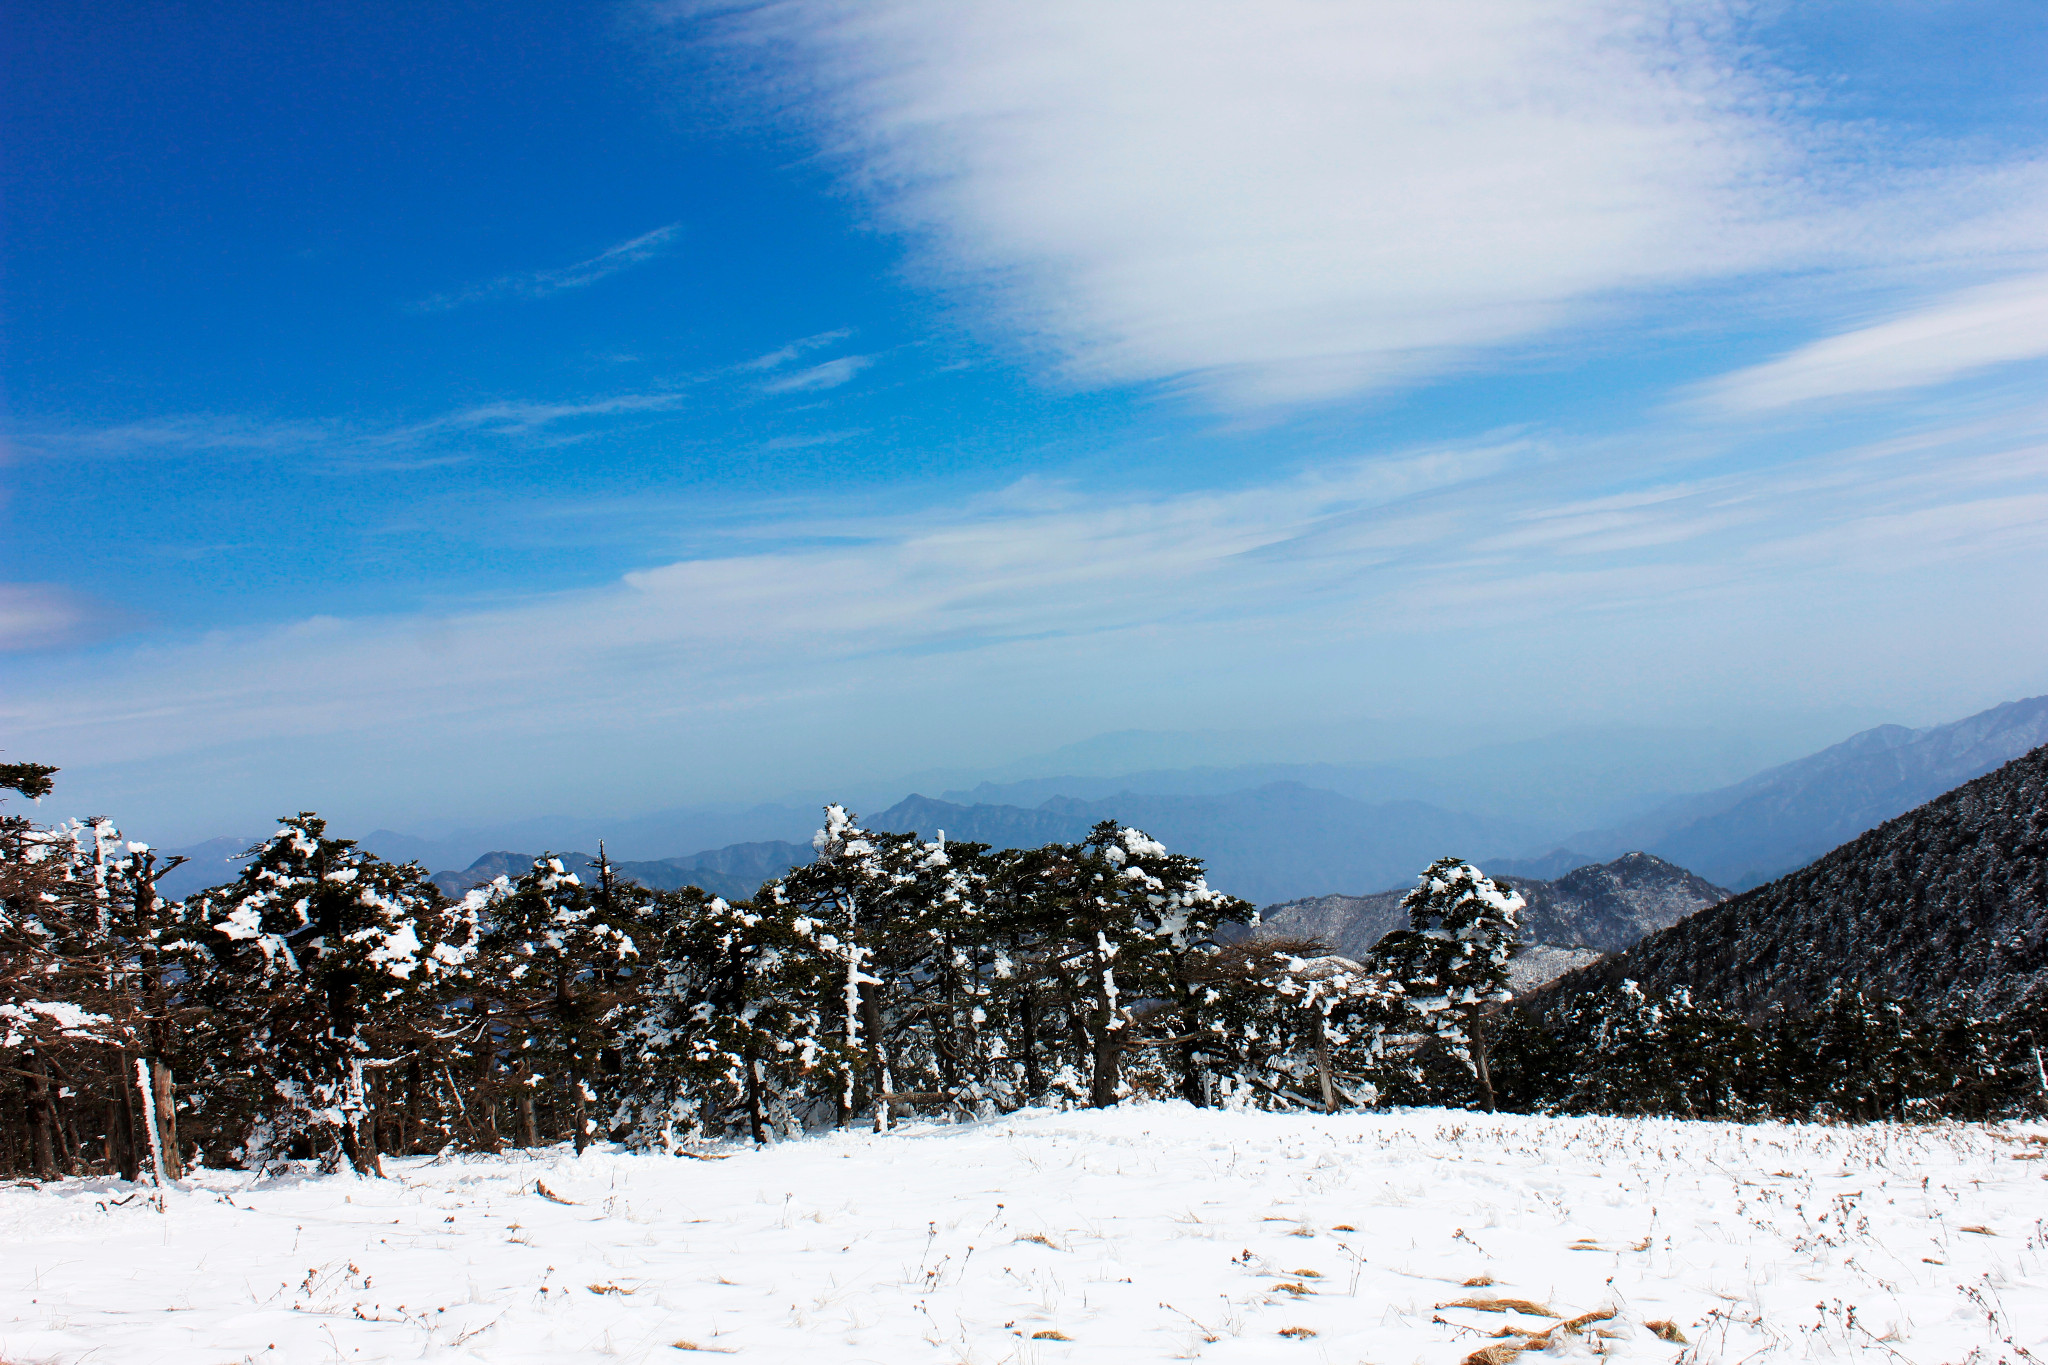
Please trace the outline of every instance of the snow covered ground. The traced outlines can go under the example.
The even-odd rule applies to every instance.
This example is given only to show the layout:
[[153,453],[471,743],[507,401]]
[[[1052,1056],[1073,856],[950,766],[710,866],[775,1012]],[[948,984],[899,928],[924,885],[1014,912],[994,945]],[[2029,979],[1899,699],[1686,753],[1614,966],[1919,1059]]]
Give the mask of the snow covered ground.
[[[1645,1365],[1865,1359],[1873,1365],[2038,1365],[2048,1349],[2048,1142],[2035,1129],[1765,1127],[1412,1111],[1330,1118],[1207,1111],[1149,1103],[1106,1112],[1032,1113],[979,1124],[832,1135],[703,1161],[597,1151],[391,1162],[391,1180],[202,1173],[157,1210],[127,1187],[89,1180],[0,1191],[0,1362],[58,1362],[686,1361],[721,1352],[756,1361],[1040,1362],[1174,1359],[1448,1365],[1553,1325],[1550,1316],[1445,1305],[1507,1297],[1569,1317],[1613,1308],[1615,1317],[1548,1334],[1551,1355],[1620,1355]],[[1691,1344],[1661,1340],[1645,1323],[1673,1321]]]

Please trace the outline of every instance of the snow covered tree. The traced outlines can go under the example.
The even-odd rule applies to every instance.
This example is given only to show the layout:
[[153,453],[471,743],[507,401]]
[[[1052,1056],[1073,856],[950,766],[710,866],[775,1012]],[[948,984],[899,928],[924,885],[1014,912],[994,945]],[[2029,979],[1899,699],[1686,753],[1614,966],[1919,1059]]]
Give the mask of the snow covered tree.
[[1615,988],[1566,1003],[1553,1030],[1573,1051],[1556,1088],[1555,1107],[1566,1112],[1695,1118],[1745,1118],[1755,1109],[1754,1089],[1762,1063],[1754,1030],[1729,1014],[1699,1006],[1684,989],[1652,997],[1631,980]]
[[954,1099],[963,1047],[956,1034],[962,1015],[943,1002],[948,986],[958,980],[950,949],[962,924],[978,917],[980,884],[976,869],[962,866],[941,838],[926,843],[915,835],[866,830],[842,805],[826,806],[826,821],[813,840],[817,859],[765,887],[756,901],[762,912],[788,914],[809,924],[817,947],[839,960],[837,998],[820,1006],[835,1021],[842,1054],[859,1061],[841,1077],[837,1109],[842,1124],[864,1103],[878,1132],[889,1128],[896,1105]]
[[[154,890],[160,860],[144,845],[127,843],[103,817],[41,829],[16,816],[0,820],[0,978],[9,987],[0,1006],[13,1072],[25,1079],[37,1173],[77,1172],[82,1132],[99,1130],[101,1160],[133,1179],[147,1149],[159,1148],[158,1173],[175,1178],[182,1172],[168,1057],[173,1037],[183,1042],[188,1030],[171,1028],[174,999],[165,982],[158,939],[176,923],[178,907],[162,905]],[[17,764],[9,789],[48,792],[51,767]],[[137,1054],[148,1059],[139,1075],[133,1064]]]
[[1506,966],[1517,949],[1522,897],[1459,858],[1444,857],[1431,864],[1401,903],[1410,916],[1410,928],[1387,935],[1373,950],[1374,965],[1401,984],[1419,1028],[1433,1035],[1438,1045],[1464,1065],[1478,1083],[1482,1105],[1490,1113],[1496,1106],[1487,1049],[1487,1014],[1512,999]]
[[1345,1106],[1377,1103],[1387,1035],[1400,1018],[1400,986],[1355,961],[1332,954],[1317,940],[1259,937],[1221,949],[1208,964],[1202,1039],[1223,1100],[1231,1105],[1335,1110]]
[[832,1094],[853,1060],[841,1052],[822,1006],[838,976],[836,954],[819,943],[815,923],[762,897],[767,912],[751,903],[733,905],[690,886],[661,898],[669,922],[662,959],[650,965],[641,994],[617,1012],[624,1076],[614,1127],[635,1144],[676,1151],[684,1140],[744,1131],[757,1143],[801,1132],[820,1079]]
[[205,929],[200,944],[214,965],[203,986],[216,1008],[236,1023],[237,1062],[258,1082],[244,1151],[255,1165],[293,1138],[303,1138],[332,1165],[343,1156],[363,1174],[380,1174],[374,1136],[365,1122],[370,1110],[365,1070],[390,1065],[431,1025],[432,987],[463,965],[475,948],[476,924],[450,912],[442,895],[416,864],[393,865],[326,834],[324,820],[302,811],[254,849],[236,882],[203,894],[196,906]]
[[[1199,1041],[1205,1033],[1209,990],[1206,962],[1217,951],[1216,930],[1224,923],[1248,923],[1254,916],[1249,904],[1209,888],[1200,860],[1172,853],[1141,830],[1104,820],[1082,844],[1050,844],[1017,863],[1007,877],[1008,893],[1024,910],[1035,941],[1029,952],[1031,975],[1051,988],[1046,994],[1063,1017],[1080,1054],[1048,1079],[1054,1087],[1094,1107],[1110,1106],[1125,1096],[1124,1061],[1133,1048],[1158,1044],[1175,1049],[1180,1093],[1200,1104],[1206,1092]],[[1138,1007],[1146,1019],[1160,1022],[1149,1038]]]
[[[476,1086],[491,1100],[504,1093],[518,1115],[520,1145],[539,1144],[538,1108],[543,1095],[558,1103],[579,1153],[597,1134],[592,1107],[600,1103],[609,1058],[616,1042],[612,1021],[621,1002],[638,993],[649,962],[658,959],[660,930],[652,892],[620,878],[602,850],[587,879],[551,853],[541,856],[517,882],[488,888],[481,914],[487,922],[480,955],[468,973]],[[497,1135],[487,1110],[484,1123],[491,1142]]]

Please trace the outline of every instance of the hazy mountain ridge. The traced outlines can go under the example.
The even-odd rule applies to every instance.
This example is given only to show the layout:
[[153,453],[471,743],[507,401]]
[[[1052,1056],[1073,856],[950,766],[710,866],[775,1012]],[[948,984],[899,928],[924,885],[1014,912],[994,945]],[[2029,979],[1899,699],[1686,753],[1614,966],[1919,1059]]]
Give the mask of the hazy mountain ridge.
[[[874,826],[1012,847],[1080,839],[1092,823],[1108,817],[1145,828],[1174,848],[1208,860],[1214,885],[1259,903],[1285,902],[1342,887],[1399,886],[1444,851],[1460,851],[1510,879],[1549,881],[1632,848],[1647,850],[1716,884],[1741,888],[1810,858],[2048,739],[2048,697],[2003,704],[1958,722],[1916,730],[1884,725],[1717,791],[1664,801],[1655,811],[1618,828],[1583,832],[1559,843],[1540,828],[1412,798],[1374,800],[1358,794],[1421,781],[1397,764],[1272,764],[1151,771],[1118,778],[1029,779],[946,796],[1046,795],[1034,802],[935,799],[913,794],[868,819]],[[464,871],[435,874],[452,886],[489,850],[594,847],[599,837],[636,879],[664,887],[694,881],[727,898],[746,895],[784,868],[728,850],[801,843],[817,822],[816,812],[774,804],[742,809],[673,810],[621,821],[546,819],[426,840],[379,828],[359,842],[383,857]],[[164,894],[177,898],[233,878],[253,837],[218,839],[183,850],[192,860],[163,879]],[[1541,787],[1545,774],[1538,761],[1565,761],[1554,738],[1485,751],[1506,766],[1485,781]],[[1447,791],[1472,778],[1472,755],[1450,759],[1425,785]],[[1291,780],[1231,788],[1229,783],[1286,773],[1317,774],[1340,789]],[[712,834],[694,855],[647,858],[696,834]],[[1582,786],[1603,762],[1583,757],[1557,780]],[[1637,757],[1622,785],[1638,793],[1657,773]],[[517,835],[478,846],[477,837],[509,831]],[[1547,846],[1553,851],[1534,856],[1505,856]],[[720,832],[752,836],[719,844]]]
[[1334,885],[1386,885],[1411,877],[1447,848],[1508,849],[1527,842],[1526,828],[1412,802],[1369,804],[1295,783],[1275,783],[1261,788],[1212,796],[1161,796],[1130,792],[1095,801],[1056,796],[1035,808],[985,804],[963,805],[914,796],[867,820],[876,829],[919,832],[931,838],[942,827],[949,838],[1014,848],[1081,839],[1092,825],[1106,818],[1140,827],[1172,849],[1206,860],[1211,886],[1258,903],[1284,899]]
[[[1528,903],[1521,918],[1525,943],[1615,953],[1703,908],[1724,901],[1731,893],[1653,855],[1636,851],[1607,863],[1578,868],[1553,881],[1506,878]],[[1400,906],[1406,887],[1360,896],[1327,895],[1273,905],[1262,911],[1262,929],[1268,933],[1318,937],[1344,955],[1361,959],[1387,933],[1407,925]]]
[[1811,865],[1687,918],[1615,957],[1565,977],[1546,995],[1552,1001],[1632,979],[1649,991],[1689,988],[1697,998],[1750,1014],[1775,1006],[1802,1007],[1823,998],[1836,987],[1858,983],[1915,1003],[1965,1006],[1991,1013],[2048,995],[2048,746],[2043,746],[1854,839]]
[[[783,841],[761,841],[732,845],[672,859],[612,862],[617,876],[656,890],[672,890],[691,884],[731,902],[751,898],[763,882],[813,858],[811,847]],[[457,898],[473,887],[502,875],[515,880],[529,869],[537,855],[495,850],[482,856],[464,870],[436,872],[430,879],[447,895]],[[578,852],[555,853],[566,869],[588,883],[594,880],[595,855]]]
[[1645,848],[1723,884],[1742,890],[1801,866],[1861,834],[2048,741],[2048,697],[2034,697],[1997,706],[1957,722],[1915,730],[1896,725],[1878,726],[1805,758],[1766,771],[1728,788],[1677,800],[1618,830],[1581,832],[1565,840],[1566,846],[1610,854],[1622,847]]

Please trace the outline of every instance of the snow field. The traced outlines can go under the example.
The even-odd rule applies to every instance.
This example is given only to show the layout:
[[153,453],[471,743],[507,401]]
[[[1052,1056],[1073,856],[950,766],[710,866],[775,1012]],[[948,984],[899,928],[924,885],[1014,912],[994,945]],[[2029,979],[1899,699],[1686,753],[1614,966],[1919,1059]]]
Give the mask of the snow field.
[[[2038,1365],[2048,1351],[2048,1140],[2032,1128],[1828,1128],[1479,1115],[1435,1110],[1320,1116],[1204,1111],[1157,1102],[1105,1111],[1025,1113],[983,1123],[835,1134],[698,1161],[600,1150],[386,1161],[391,1180],[203,1171],[156,1209],[132,1187],[98,1179],[0,1191],[0,1361],[226,1365],[230,1362],[697,1361],[718,1353],[771,1362],[1042,1362],[1188,1359],[1454,1365],[1484,1347],[1497,1365],[1553,1317],[1446,1304],[1507,1297],[1569,1317],[1612,1308],[1615,1317],[1548,1334],[1548,1355],[1616,1355],[1646,1365],[1866,1359],[1873,1365]],[[1691,1344],[1663,1341],[1645,1323],[1673,1321]]]

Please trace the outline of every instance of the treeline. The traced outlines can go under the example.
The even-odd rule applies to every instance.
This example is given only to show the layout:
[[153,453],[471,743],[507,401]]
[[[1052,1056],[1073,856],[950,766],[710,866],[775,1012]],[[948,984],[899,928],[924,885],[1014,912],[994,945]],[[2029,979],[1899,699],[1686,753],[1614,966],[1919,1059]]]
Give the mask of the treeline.
[[[1753,1019],[1696,1002],[1685,989],[1647,995],[1634,981],[1626,981],[1565,1001],[1527,1000],[1502,1016],[1496,1033],[1496,1068],[1505,1106],[1526,1111],[1744,1120],[1772,1118],[1829,1121],[1992,1119],[2042,1113],[2048,1106],[2048,1073],[2041,1044],[2048,1039],[2048,1008],[2037,1002],[1988,1019],[1964,1010],[1924,1009],[1847,984],[1805,1009],[1774,1008]],[[1454,1094],[1461,1078],[1439,1066],[1427,1094]]]
[[[1311,942],[1257,936],[1252,906],[1208,887],[1201,862],[1109,821],[1080,842],[1017,851],[867,830],[835,805],[815,841],[817,857],[732,904],[691,887],[659,892],[622,878],[604,859],[573,868],[553,856],[452,901],[414,864],[392,864],[329,834],[310,812],[285,820],[230,883],[172,902],[155,890],[171,863],[99,820],[46,828],[15,815],[0,825],[0,1166],[44,1178],[94,1171],[177,1178],[191,1162],[257,1168],[297,1158],[376,1172],[379,1156],[607,1140],[672,1151],[711,1137],[774,1138],[856,1121],[883,1130],[904,1114],[986,1116],[1030,1105],[1109,1105],[1137,1095],[1216,1105],[1336,1110],[1385,1102],[1720,1117],[1901,1117],[2008,1112],[2034,1094],[2020,1044],[1972,1021],[1925,1021],[1861,997],[1760,1026],[1626,989],[1533,1014],[1513,1007],[1507,984],[1521,898],[1455,858],[1434,863],[1405,901],[1412,927],[1386,937],[1363,965]],[[50,768],[0,767],[0,785],[34,796],[48,789]]]
[[[904,1113],[987,1115],[1033,1104],[1109,1105],[1131,1096],[1180,1096],[1194,1103],[1335,1107],[1374,1101],[1373,1069],[1408,989],[1301,942],[1225,940],[1256,920],[1251,906],[1208,887],[1201,863],[1109,821],[1080,842],[1009,851],[867,830],[831,806],[815,858],[730,905],[695,888],[658,892],[621,878],[603,859],[579,869],[545,856],[524,874],[447,899],[417,865],[389,863],[329,834],[315,814],[293,816],[252,852],[234,882],[170,902],[155,890],[169,863],[100,820],[43,829],[16,815],[0,822],[0,1015],[8,1103],[0,1111],[0,1160],[19,1173],[142,1172],[156,1162],[171,1179],[192,1161],[253,1167],[300,1157],[376,1171],[378,1155],[609,1139],[668,1150],[710,1136],[764,1139],[852,1121],[885,1128]],[[1434,954],[1419,937],[1408,976],[1467,951],[1448,941]]]

